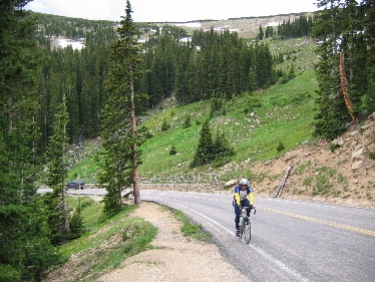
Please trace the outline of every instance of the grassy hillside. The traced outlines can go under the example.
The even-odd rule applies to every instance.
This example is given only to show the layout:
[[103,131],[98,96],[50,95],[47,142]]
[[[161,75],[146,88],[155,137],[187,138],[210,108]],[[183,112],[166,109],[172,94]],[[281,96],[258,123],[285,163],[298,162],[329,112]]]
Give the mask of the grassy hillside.
[[[315,56],[313,52],[314,44],[310,39],[303,38],[284,41],[268,40],[272,54],[284,53],[285,61],[275,67],[286,70],[294,64],[297,73],[297,77],[285,84],[278,84],[267,89],[257,91],[255,95],[245,94],[241,97],[225,102],[225,115],[216,116],[210,120],[211,133],[215,139],[217,132],[223,132],[234,148],[236,153],[232,158],[232,162],[222,167],[214,167],[207,165],[192,170],[188,167],[194,156],[197,147],[201,125],[209,117],[211,101],[204,101],[182,106],[177,105],[172,99],[163,102],[157,109],[150,111],[148,116],[144,117],[140,127],[147,127],[154,136],[141,145],[142,155],[142,163],[139,167],[139,176],[143,181],[164,182],[176,181],[185,182],[207,182],[213,174],[217,175],[219,180],[223,182],[233,178],[237,179],[241,175],[247,175],[251,174],[252,163],[273,158],[288,150],[292,150],[302,143],[312,139],[315,93],[317,86],[313,65]],[[82,178],[88,183],[96,183],[97,165],[95,161],[95,157],[92,155],[83,161],[73,166],[68,178]],[[183,127],[188,116],[192,125],[187,128]],[[171,126],[168,130],[161,130],[164,122]],[[173,145],[176,149],[177,155],[169,155]],[[277,150],[281,143],[283,150]],[[96,146],[91,143],[88,147]],[[257,103],[253,107],[255,99]]]
[[[222,182],[248,173],[252,162],[267,160],[281,154],[286,150],[292,150],[302,143],[312,139],[315,93],[317,85],[313,68],[313,43],[306,38],[281,42],[277,41],[269,41],[271,49],[276,55],[280,52],[292,54],[290,58],[276,68],[287,69],[294,63],[297,69],[297,77],[285,84],[279,84],[264,90],[257,91],[256,95],[260,101],[256,107],[252,107],[253,95],[246,95],[227,102],[225,106],[226,114],[214,117],[210,122],[211,132],[214,138],[218,131],[224,132],[227,138],[234,147],[236,154],[233,158],[233,162],[224,167],[214,168],[209,165],[190,170],[189,165],[193,158],[198,144],[200,128],[201,124],[209,117],[211,101],[200,102],[183,106],[173,105],[173,101],[167,101],[167,106],[163,105],[146,120],[142,125],[148,128],[153,134],[153,138],[148,139],[142,146],[143,156],[143,164],[139,166],[140,177],[162,182],[177,177],[187,180],[202,181],[209,178],[208,174],[218,174]],[[184,129],[184,122],[188,116],[191,121],[191,127]],[[162,132],[162,125],[164,121],[170,125],[170,129]],[[170,156],[170,150],[173,145],[179,153]],[[285,149],[278,152],[277,148],[281,143]],[[245,162],[246,166],[240,165]]]

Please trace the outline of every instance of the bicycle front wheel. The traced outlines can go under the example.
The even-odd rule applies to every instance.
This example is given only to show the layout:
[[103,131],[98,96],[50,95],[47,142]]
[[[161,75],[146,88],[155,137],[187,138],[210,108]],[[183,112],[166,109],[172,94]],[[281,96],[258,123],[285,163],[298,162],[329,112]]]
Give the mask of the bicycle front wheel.
[[244,224],[240,226],[239,239],[242,239],[242,237],[244,233],[245,229],[245,225]]
[[248,243],[249,245],[251,238],[251,224],[249,220],[248,224],[246,224],[244,229],[243,231],[244,239],[247,245]]

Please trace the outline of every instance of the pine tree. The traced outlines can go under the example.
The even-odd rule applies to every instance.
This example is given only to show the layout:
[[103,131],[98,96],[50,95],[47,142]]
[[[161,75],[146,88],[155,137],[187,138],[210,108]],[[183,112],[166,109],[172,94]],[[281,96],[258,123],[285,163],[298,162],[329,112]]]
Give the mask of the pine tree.
[[318,4],[318,8],[324,8],[315,17],[313,32],[315,39],[320,43],[316,51],[320,58],[316,70],[319,86],[317,103],[318,108],[315,134],[331,139],[344,131],[348,122],[357,120],[364,110],[374,109],[373,103],[369,102],[373,99],[373,88],[371,83],[374,71],[373,62],[373,35],[369,21],[375,6],[370,4],[371,1],[364,1],[360,2],[352,0],[343,1],[321,0]]
[[209,163],[212,159],[213,153],[213,143],[211,133],[209,126],[209,120],[206,120],[202,126],[200,133],[200,138],[198,144],[197,150],[193,160],[190,166],[191,168],[198,166]]
[[230,161],[230,157],[235,154],[234,148],[233,147],[229,142],[224,133],[217,130],[215,140],[213,144],[213,154],[214,158],[215,166],[220,166]]
[[139,155],[136,145],[139,141],[135,129],[135,124],[134,85],[135,81],[142,73],[136,68],[140,63],[138,42],[137,44],[135,27],[132,20],[131,14],[132,12],[130,2],[127,1],[125,10],[126,16],[122,18],[118,32],[119,38],[112,47],[112,51],[109,58],[111,62],[109,73],[106,81],[106,85],[108,90],[108,97],[104,108],[101,113],[101,120],[103,131],[102,136],[104,140],[103,145],[105,151],[103,157],[104,163],[103,172],[100,176],[99,180],[101,184],[106,185],[107,193],[104,198],[104,212],[110,216],[120,211],[122,207],[121,193],[123,189],[133,186],[134,203],[139,205],[141,201],[138,187],[137,170],[137,163]]
[[36,26],[36,21],[23,8],[29,1],[15,1],[6,0],[0,2],[0,111],[2,115],[0,122],[0,224],[1,228],[0,253],[0,273],[4,270],[3,266],[7,266],[5,271],[13,276],[18,281],[40,281],[42,273],[52,265],[55,261],[54,251],[48,236],[48,229],[45,223],[45,218],[39,202],[35,183],[41,168],[41,154],[39,144],[40,136],[37,124],[39,108],[37,97],[36,75],[40,62],[39,53],[35,43],[31,36]]
[[264,34],[262,26],[260,24],[259,28],[259,32],[258,37],[259,40],[263,40],[264,36]]
[[364,23],[365,37],[368,44],[368,54],[373,54],[368,56],[367,57],[366,66],[366,70],[368,82],[368,86],[366,92],[365,99],[366,107],[370,113],[375,111],[375,60],[374,52],[375,53],[375,0],[369,0],[367,1],[363,1],[363,13],[365,16],[363,17]]
[[338,44],[339,28],[337,19],[338,7],[333,7],[320,13],[315,19],[314,34],[315,38],[324,38],[324,42],[317,47],[316,52],[322,56],[319,63],[317,65],[316,72],[319,83],[319,86],[317,102],[318,112],[315,117],[315,135],[320,135],[330,139],[335,137],[345,129],[345,123],[348,117],[347,113],[343,113],[345,106],[344,100],[340,97],[340,83],[338,71],[338,51],[339,47]]
[[62,102],[59,105],[53,128],[54,130],[53,134],[50,139],[49,145],[47,150],[48,170],[47,185],[53,189],[52,195],[50,195],[50,200],[48,201],[49,217],[49,223],[52,234],[52,239],[54,243],[59,243],[66,239],[70,232],[67,207],[66,204],[65,187],[67,176],[67,161],[68,141],[69,139],[67,131],[67,125],[69,122],[69,118],[66,103],[66,98],[64,94]]
[[257,89],[257,85],[256,72],[255,72],[253,67],[251,67],[249,72],[248,83],[247,89],[250,93],[255,91]]
[[197,150],[193,160],[190,166],[192,168],[206,164],[213,163],[216,167],[223,165],[229,161],[231,156],[235,154],[234,148],[230,144],[226,138],[223,132],[217,131],[215,140],[213,142],[209,124],[209,120],[206,120],[201,129],[200,134],[200,138],[198,144]]

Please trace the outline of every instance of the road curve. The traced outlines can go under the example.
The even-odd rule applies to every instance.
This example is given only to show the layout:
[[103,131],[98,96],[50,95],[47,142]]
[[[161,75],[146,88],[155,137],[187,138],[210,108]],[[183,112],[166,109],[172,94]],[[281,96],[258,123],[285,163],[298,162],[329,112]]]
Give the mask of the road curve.
[[[249,246],[234,236],[234,213],[232,205],[232,195],[225,194],[146,190],[141,190],[141,197],[142,201],[151,201],[180,210],[190,218],[212,234],[213,241],[220,249],[227,260],[235,266],[252,281],[362,281],[375,281],[375,210],[309,202],[255,197],[255,204],[258,213],[251,215],[252,231],[252,238]],[[69,194],[103,195],[103,189],[87,189],[82,191],[68,191]]]

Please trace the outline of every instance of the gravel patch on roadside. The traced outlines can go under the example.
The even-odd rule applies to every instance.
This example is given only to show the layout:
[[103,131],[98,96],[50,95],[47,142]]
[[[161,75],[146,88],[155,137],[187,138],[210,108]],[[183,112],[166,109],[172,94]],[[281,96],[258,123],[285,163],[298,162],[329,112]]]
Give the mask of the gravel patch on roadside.
[[183,236],[180,230],[182,223],[175,219],[170,211],[154,203],[143,202],[138,209],[131,216],[144,218],[158,228],[158,234],[152,243],[156,249],[143,252],[124,261],[121,267],[99,278],[99,281],[107,282],[138,281],[164,281],[162,282],[189,281],[226,281],[247,282],[250,280],[243,275],[233,266],[227,262],[221,254],[217,246],[206,242],[202,242],[191,238]]

